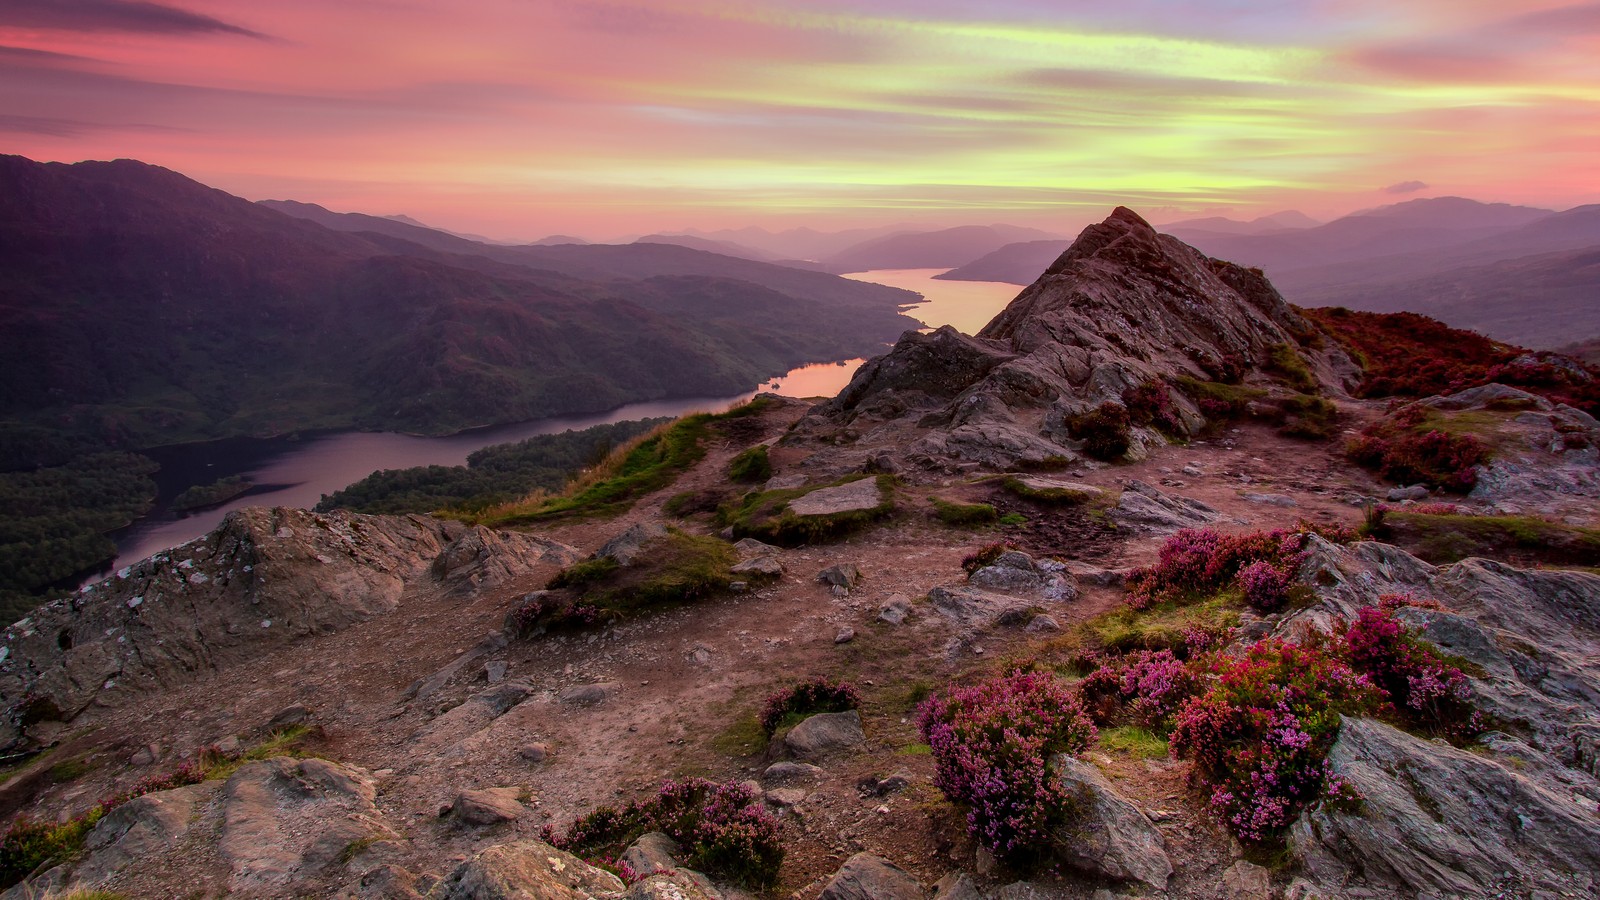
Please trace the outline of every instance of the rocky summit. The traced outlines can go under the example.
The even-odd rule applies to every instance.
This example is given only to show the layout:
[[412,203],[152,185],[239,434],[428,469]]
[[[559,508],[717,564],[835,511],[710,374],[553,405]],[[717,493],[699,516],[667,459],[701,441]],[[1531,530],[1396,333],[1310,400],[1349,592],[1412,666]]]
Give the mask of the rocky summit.
[[4,747],[0,897],[332,897],[365,900],[821,898],[1182,898],[1591,898],[1600,890],[1600,457],[1592,368],[1536,353],[1451,375],[1434,391],[1379,371],[1379,357],[1285,303],[1259,272],[1205,257],[1121,209],[1086,232],[980,334],[910,333],[820,405],[767,395],[726,413],[690,417],[623,448],[562,495],[447,517],[242,509],[207,536],[156,555],[11,625],[0,638],[0,742]]

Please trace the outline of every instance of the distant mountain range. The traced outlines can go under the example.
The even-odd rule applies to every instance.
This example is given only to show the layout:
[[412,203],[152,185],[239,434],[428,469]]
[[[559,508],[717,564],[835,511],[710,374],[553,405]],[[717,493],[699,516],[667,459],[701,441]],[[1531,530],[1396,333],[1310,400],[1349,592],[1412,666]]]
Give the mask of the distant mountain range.
[[477,425],[604,409],[635,400],[737,393],[798,363],[872,353],[916,323],[897,313],[916,294],[828,275],[660,244],[521,246],[489,245],[388,217],[335,213],[307,203],[252,203],[136,160],[45,165],[11,155],[0,159],[0,337],[0,438],[15,463],[19,437],[59,429],[127,448],[225,436],[350,427],[440,433]]
[[1217,234],[1263,234],[1289,230],[1315,227],[1322,223],[1298,211],[1285,211],[1247,221],[1236,220],[1223,217],[1209,217],[1179,221],[1159,226],[1163,232],[1174,234],[1181,232],[1207,232]]
[[[1379,312],[1415,311],[1510,342],[1548,348],[1600,334],[1600,275],[1595,270],[1594,253],[1600,251],[1600,205],[1583,206],[1561,212],[1448,197],[1416,200],[1354,214],[1314,227],[1246,233],[1218,230],[1215,220],[1194,220],[1167,226],[1165,230],[1212,256],[1263,269],[1288,299],[1303,306],[1339,306]],[[1032,241],[1011,244],[938,277],[953,280],[979,280],[1029,284],[1065,247],[1059,243]]]

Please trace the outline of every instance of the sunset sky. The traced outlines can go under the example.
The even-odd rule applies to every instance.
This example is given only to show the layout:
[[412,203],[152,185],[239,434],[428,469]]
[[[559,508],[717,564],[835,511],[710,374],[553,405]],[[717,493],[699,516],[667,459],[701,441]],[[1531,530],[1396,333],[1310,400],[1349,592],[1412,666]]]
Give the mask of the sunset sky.
[[166,166],[249,199],[296,198],[341,210],[410,214],[433,225],[515,239],[562,231],[597,238],[660,229],[1012,222],[1068,232],[1123,202],[1160,221],[1219,211],[1244,218],[1294,207],[1321,217],[1403,199],[1451,194],[1561,208],[1600,201],[1600,3],[1493,0],[985,0],[649,0],[600,4],[562,0],[173,0],[0,0],[0,150],[49,161],[130,157]]

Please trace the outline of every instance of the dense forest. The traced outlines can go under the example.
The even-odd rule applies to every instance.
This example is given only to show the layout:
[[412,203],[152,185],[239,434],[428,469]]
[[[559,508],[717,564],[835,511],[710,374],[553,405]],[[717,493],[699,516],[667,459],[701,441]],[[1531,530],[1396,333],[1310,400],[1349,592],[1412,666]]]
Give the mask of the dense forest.
[[343,508],[358,512],[380,514],[427,513],[442,510],[475,511],[519,498],[536,489],[559,490],[574,473],[605,458],[612,448],[669,420],[656,418],[596,426],[580,431],[538,436],[518,442],[490,446],[471,453],[466,466],[431,466],[379,471],[331,495],[325,495],[316,508],[320,511]]

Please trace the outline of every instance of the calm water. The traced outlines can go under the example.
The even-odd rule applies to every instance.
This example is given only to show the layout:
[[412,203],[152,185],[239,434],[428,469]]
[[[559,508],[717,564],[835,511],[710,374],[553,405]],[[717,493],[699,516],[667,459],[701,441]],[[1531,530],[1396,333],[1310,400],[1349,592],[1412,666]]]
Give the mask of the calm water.
[[[429,465],[462,465],[470,453],[485,446],[627,420],[725,409],[752,394],[731,397],[683,399],[631,404],[606,413],[552,418],[475,430],[445,437],[420,437],[389,433],[346,432],[293,438],[228,440],[147,451],[163,467],[155,477],[161,497],[152,513],[113,536],[120,551],[108,572],[211,531],[229,511],[250,505],[313,507],[324,494],[332,493],[377,470]],[[847,277],[915,290],[928,298],[905,311],[930,327],[949,323],[968,334],[977,331],[1015,295],[1017,286],[1006,284],[938,281],[931,278],[944,270],[886,270],[853,274]],[[864,359],[803,366],[761,385],[759,389],[796,397],[831,397],[844,387]],[[251,491],[218,507],[179,517],[163,505],[188,486],[209,483],[230,475],[243,475],[256,485]]]

